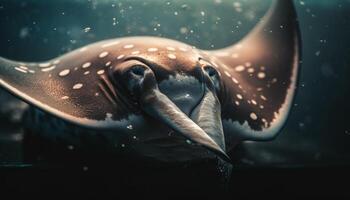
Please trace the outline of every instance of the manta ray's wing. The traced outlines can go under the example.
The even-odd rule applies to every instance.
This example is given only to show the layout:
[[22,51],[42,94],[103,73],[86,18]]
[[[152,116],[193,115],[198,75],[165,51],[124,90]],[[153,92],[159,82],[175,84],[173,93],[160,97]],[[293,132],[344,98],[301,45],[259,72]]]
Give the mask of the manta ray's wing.
[[231,132],[242,139],[264,140],[273,138],[283,125],[290,109],[296,86],[300,56],[300,41],[298,24],[294,7],[291,0],[278,0],[275,5],[248,36],[236,45],[216,51],[210,52],[221,65],[219,70],[221,74],[224,84],[225,96],[223,108],[223,121],[225,129],[225,133]]
[[[119,91],[115,91],[115,89],[108,80],[107,75],[107,68],[112,65],[111,61],[114,56],[105,49],[90,47],[87,51],[86,47],[72,52],[54,60],[44,63],[22,63],[0,58],[0,85],[25,101],[53,115],[61,118],[72,123],[92,128],[112,128],[119,125],[127,118],[130,113],[127,106],[123,101]],[[101,46],[101,43],[93,45]]]

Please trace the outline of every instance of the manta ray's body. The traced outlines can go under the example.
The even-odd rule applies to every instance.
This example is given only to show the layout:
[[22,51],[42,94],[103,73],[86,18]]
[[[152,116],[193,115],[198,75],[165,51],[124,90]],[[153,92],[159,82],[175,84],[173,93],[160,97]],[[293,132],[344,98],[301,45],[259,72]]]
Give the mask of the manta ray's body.
[[150,157],[165,161],[200,159],[215,156],[198,145],[202,145],[222,158],[229,160],[225,152],[241,140],[265,140],[273,138],[284,124],[292,103],[297,80],[299,58],[299,32],[294,8],[291,0],[280,0],[259,25],[245,38],[237,44],[216,51],[203,51],[183,43],[167,39],[151,37],[133,37],[108,40],[89,45],[44,63],[23,63],[0,59],[0,85],[35,107],[30,112],[29,121],[37,125],[28,128],[43,137],[61,141],[78,146],[87,145],[85,141],[100,137],[105,138],[100,146],[110,145],[116,148],[130,148],[139,155]]

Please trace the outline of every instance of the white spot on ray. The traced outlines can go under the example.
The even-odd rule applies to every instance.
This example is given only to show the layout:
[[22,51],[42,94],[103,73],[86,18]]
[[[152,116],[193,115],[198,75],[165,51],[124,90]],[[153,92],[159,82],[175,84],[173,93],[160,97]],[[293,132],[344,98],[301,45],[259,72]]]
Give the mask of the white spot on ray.
[[56,68],[55,64],[54,66],[48,67],[50,68],[44,68],[40,70],[43,72],[47,72],[52,70]]
[[236,95],[238,99],[243,99],[242,95],[240,94],[238,94]]
[[99,54],[99,58],[103,58],[107,56],[109,53],[106,51],[103,52]]
[[91,65],[91,63],[89,62],[85,63],[82,65],[82,69],[83,67],[84,69],[90,67]]
[[28,70],[28,67],[24,66],[20,66],[18,67],[24,70]]
[[235,67],[235,69],[237,72],[241,72],[245,70],[245,67],[243,65],[239,65]]
[[27,71],[21,68],[17,67],[13,68],[18,71],[23,73],[27,73]]
[[58,59],[54,61],[53,64],[59,64],[60,62],[60,60]]
[[239,83],[238,80],[233,77],[232,76],[232,81],[237,84]]
[[254,73],[255,69],[254,71],[254,68],[250,68],[246,71],[249,73]]
[[147,51],[150,52],[154,52],[158,51],[158,48],[148,48]]
[[102,45],[102,48],[110,47],[111,46],[117,45],[121,42],[119,41],[115,41],[113,42],[112,42]]
[[231,77],[231,74],[227,71],[225,70],[224,72],[226,76]]
[[66,100],[70,98],[68,96],[64,96],[60,98],[63,100]]
[[117,57],[118,60],[122,59],[125,55],[122,54]]
[[84,72],[84,75],[88,75],[90,72],[91,71],[88,71]]
[[180,47],[179,50],[184,52],[188,51],[188,49],[183,47]]
[[140,53],[140,51],[135,51],[131,52],[132,55],[136,55]]
[[258,118],[258,116],[253,112],[251,113],[250,114],[250,118],[253,120],[257,120]]
[[167,54],[168,58],[173,59],[173,60],[177,58],[176,57],[174,54],[168,54],[168,56]]
[[73,88],[75,90],[80,89],[84,86],[83,85],[82,83],[78,83],[74,85]]
[[267,101],[267,98],[265,96],[261,95],[260,94],[260,98],[265,101]]
[[235,101],[235,103],[238,107],[240,105],[239,101]]
[[252,64],[250,62],[246,62],[245,65],[247,67],[251,67]]
[[174,51],[177,50],[173,47],[166,47],[167,50],[172,51]]
[[110,61],[106,63],[105,66],[110,66],[111,65],[111,61]]
[[128,45],[124,45],[123,48],[128,49],[130,49],[134,47],[134,45],[132,44],[126,44]]
[[39,67],[46,68],[44,67],[48,67],[52,64],[50,63],[41,63],[40,62]]
[[216,68],[218,68],[218,64],[216,62],[212,62],[213,66]]
[[257,102],[255,100],[251,100],[251,101],[253,105],[257,105]]
[[86,47],[84,47],[78,50],[81,52],[83,52],[87,50],[89,48]]
[[257,76],[258,76],[259,79],[264,79],[266,76],[267,75],[263,72],[259,72]]
[[98,73],[96,74],[100,75],[104,73],[106,71],[104,70],[100,70],[96,72]]
[[59,76],[63,77],[68,75],[70,72],[70,70],[68,69],[64,69],[66,70],[62,70],[59,74]]

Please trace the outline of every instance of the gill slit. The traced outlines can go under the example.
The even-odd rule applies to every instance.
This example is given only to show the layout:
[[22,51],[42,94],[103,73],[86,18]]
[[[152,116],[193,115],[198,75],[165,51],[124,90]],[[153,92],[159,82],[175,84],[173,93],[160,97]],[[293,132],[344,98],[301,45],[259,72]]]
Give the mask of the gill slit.
[[98,85],[99,88],[108,100],[115,106],[117,106],[118,99],[117,96],[116,92],[112,84],[106,77],[102,75],[101,78],[102,81]]

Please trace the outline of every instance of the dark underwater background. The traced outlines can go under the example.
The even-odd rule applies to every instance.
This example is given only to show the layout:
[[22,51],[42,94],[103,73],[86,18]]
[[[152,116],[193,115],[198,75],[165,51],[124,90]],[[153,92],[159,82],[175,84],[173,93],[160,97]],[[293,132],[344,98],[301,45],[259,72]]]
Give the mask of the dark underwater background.
[[[347,173],[350,163],[350,0],[299,0],[295,2],[301,29],[302,41],[302,64],[297,95],[289,119],[278,137],[271,142],[244,142],[230,153],[234,160],[233,179],[237,178],[246,187],[261,187],[265,182],[261,179],[270,179],[278,181],[304,182],[305,187],[299,188],[300,193],[305,192],[311,195],[324,192],[328,189],[324,184],[341,181],[334,177],[349,177]],[[119,0],[0,0],[0,56],[14,60],[27,61],[38,61],[47,60],[93,42],[105,39],[128,36],[149,35],[170,38],[182,41],[203,49],[213,49],[225,47],[241,39],[251,30],[271,5],[271,0],[242,0]],[[0,93],[0,172],[9,172],[18,179],[18,174],[27,174],[31,172],[22,161],[21,141],[23,134],[20,118],[27,105],[1,90]],[[346,194],[346,188],[329,190],[329,195]],[[280,189],[263,187],[257,190],[263,194]],[[292,194],[298,194],[297,190],[286,189],[286,185],[281,189]],[[317,184],[319,179],[321,187],[308,188],[307,184]],[[315,182],[305,182],[305,176]],[[234,182],[232,187],[244,187]]]

